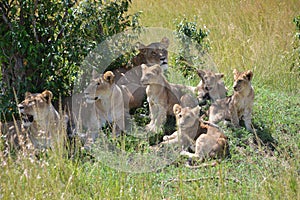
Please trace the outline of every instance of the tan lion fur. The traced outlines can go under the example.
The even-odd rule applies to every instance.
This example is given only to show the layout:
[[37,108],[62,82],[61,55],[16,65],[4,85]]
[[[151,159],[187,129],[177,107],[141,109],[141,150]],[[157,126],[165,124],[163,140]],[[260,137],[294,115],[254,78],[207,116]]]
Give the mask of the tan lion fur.
[[181,145],[182,149],[187,149],[187,148],[195,146],[195,142],[198,137],[204,132],[199,126],[199,114],[201,109],[198,105],[193,108],[187,107],[183,107],[176,103],[173,107],[173,111],[175,115],[176,119],[177,129],[173,134],[168,136],[164,136],[162,144],[171,144],[178,143]]
[[235,127],[239,127],[240,120],[244,120],[247,131],[253,132],[251,119],[252,117],[252,111],[254,99],[254,90],[251,84],[251,82],[253,75],[252,71],[249,70],[244,72],[238,72],[236,69],[233,71],[234,75],[234,82],[233,86],[234,92],[232,96],[222,99],[218,100],[214,103],[213,103],[209,109],[209,121],[213,123],[217,123],[223,120],[230,120]]
[[212,102],[216,101],[218,99],[225,98],[226,96],[227,90],[222,79],[224,76],[224,74],[222,73],[215,73],[211,71],[197,69],[197,73],[201,79],[197,87],[198,96],[199,102],[203,102],[204,101],[207,94],[212,101]]
[[127,87],[132,94],[134,98],[131,104],[130,103],[130,108],[136,108],[141,106],[146,95],[146,90],[144,86],[140,84],[140,80],[142,75],[142,71],[141,66],[143,64],[150,66],[157,64],[165,71],[168,69],[168,53],[167,49],[169,45],[169,39],[165,37],[159,42],[155,42],[148,45],[147,46],[143,44],[139,43],[137,45],[139,52],[130,62],[127,66],[114,70],[113,72],[115,75],[115,81],[119,86],[124,85]]
[[[181,155],[192,157],[197,157],[202,161],[206,158],[221,158],[229,154],[229,150],[227,138],[224,134],[216,125],[200,120],[199,116],[200,110],[199,106],[192,108],[186,107],[184,108],[177,104],[175,104],[173,108],[174,113],[176,117],[177,131],[170,136],[165,136],[162,144],[170,144],[179,143],[181,146]],[[195,149],[195,153],[188,152],[189,147],[191,149]]]
[[204,161],[204,159],[211,158],[223,158],[228,155],[229,155],[229,150],[228,139],[220,129],[214,125],[209,123],[205,123],[201,121],[200,122],[200,129],[205,130],[204,134],[201,134],[197,139],[195,143],[195,153],[191,153],[185,150],[184,150],[179,154],[192,158],[194,157],[199,158],[200,161]]
[[145,65],[142,65],[142,74],[141,83],[146,86],[147,102],[148,100],[150,111],[150,119],[151,119],[150,123],[146,126],[147,130],[155,132],[159,130],[165,122],[167,115],[174,115],[173,108],[174,104],[181,104],[181,98],[185,95],[189,93],[193,94],[194,90],[194,87],[187,86],[178,84],[173,84],[168,82],[164,76],[161,67],[158,65],[156,65],[149,67]]
[[113,123],[113,134],[118,135],[121,133],[119,132],[128,128],[130,118],[129,111],[129,105],[132,98],[131,94],[125,86],[118,86],[115,82],[114,77],[114,73],[110,71],[105,72],[105,73],[100,75],[93,71],[93,75],[91,80],[84,92],[86,98],[86,102],[90,104],[94,104],[95,108],[95,118],[92,122],[97,124],[97,128],[101,128],[106,122]]
[[63,143],[66,136],[66,123],[67,119],[60,120],[60,116],[54,107],[51,102],[53,96],[52,91],[46,90],[41,93],[37,93],[33,94],[29,92],[25,92],[25,98],[18,106],[20,112],[22,117],[22,125],[24,128],[28,128],[29,133],[28,136],[33,145],[36,149],[40,149],[52,147],[59,142]]

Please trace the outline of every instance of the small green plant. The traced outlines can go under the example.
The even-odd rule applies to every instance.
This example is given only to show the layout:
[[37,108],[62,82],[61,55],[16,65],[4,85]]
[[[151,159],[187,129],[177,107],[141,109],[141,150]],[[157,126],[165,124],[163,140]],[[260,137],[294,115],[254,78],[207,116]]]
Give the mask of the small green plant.
[[176,24],[175,36],[179,39],[180,43],[180,47],[179,52],[175,57],[175,64],[178,70],[182,72],[185,77],[194,78],[195,73],[194,72],[194,67],[198,67],[204,64],[205,62],[203,58],[208,51],[210,46],[209,45],[208,34],[209,36],[209,31],[206,27],[200,28],[198,24],[194,21],[189,21],[185,18]]

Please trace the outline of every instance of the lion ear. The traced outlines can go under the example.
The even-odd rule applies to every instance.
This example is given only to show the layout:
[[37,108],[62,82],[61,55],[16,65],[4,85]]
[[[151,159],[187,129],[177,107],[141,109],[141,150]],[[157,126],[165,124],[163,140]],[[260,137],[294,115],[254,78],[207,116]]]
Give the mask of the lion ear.
[[192,112],[197,116],[199,116],[201,108],[200,106],[196,106],[196,107],[192,109]]
[[178,115],[180,113],[182,108],[179,104],[175,104],[173,107],[173,111],[175,115]]
[[103,78],[103,79],[111,84],[114,82],[114,78],[115,76],[113,72],[112,71],[108,71],[104,73]]
[[251,81],[253,76],[253,74],[251,70],[249,70],[246,72],[246,76],[249,81]]
[[51,91],[47,90],[46,89],[43,93],[42,91],[42,96],[45,100],[46,98],[47,103],[51,103],[51,101],[53,97],[53,95]]
[[99,74],[94,68],[92,72],[92,77],[93,79],[97,79],[99,76]]
[[151,66],[155,69],[153,71],[158,75],[162,73],[162,67],[161,69],[160,65],[156,64],[157,65]]
[[199,77],[203,80],[204,75],[205,77],[206,72],[200,69],[197,69],[197,73]]
[[29,97],[31,94],[30,92],[25,92],[25,98]]
[[224,76],[224,74],[222,73],[217,73],[215,74],[217,78],[218,80],[219,78],[219,80],[223,78]]
[[145,50],[146,46],[143,44],[139,42],[136,43],[136,48],[141,52],[143,52]]
[[236,69],[233,70],[234,78],[235,79],[237,79],[239,75],[239,71]]
[[163,37],[160,43],[167,49],[169,46],[169,39],[167,37]]

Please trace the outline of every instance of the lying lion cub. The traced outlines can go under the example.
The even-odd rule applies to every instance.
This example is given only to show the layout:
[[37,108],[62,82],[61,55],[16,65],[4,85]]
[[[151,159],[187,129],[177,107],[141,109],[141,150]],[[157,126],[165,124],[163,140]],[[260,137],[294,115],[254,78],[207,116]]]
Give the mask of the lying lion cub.
[[90,83],[84,91],[87,103],[95,104],[96,117],[95,122],[99,128],[103,127],[106,122],[113,123],[113,134],[117,136],[121,133],[119,132],[128,128],[130,118],[129,111],[129,104],[132,99],[132,96],[125,86],[118,86],[114,81],[114,73],[110,71],[105,72],[105,73],[100,75],[93,71],[92,78]]
[[[203,159],[211,157],[212,158],[218,157],[219,158],[223,157],[229,154],[229,150],[228,145],[227,138],[219,128],[215,125],[205,122],[207,123],[202,122],[199,118],[200,108],[199,106],[192,108],[187,107],[183,109],[179,104],[175,104],[173,108],[176,119],[177,127],[177,131],[170,136],[165,136],[162,144],[168,144],[179,143],[182,148],[181,155],[192,157],[198,157],[202,162]],[[188,148],[195,149],[195,153],[187,152]]]
[[221,130],[215,126],[209,123],[207,124],[200,122],[200,129],[206,129],[205,134],[201,134],[197,139],[196,142],[195,153],[191,153],[187,151],[183,150],[180,154],[184,156],[193,157],[198,157],[200,161],[204,161],[204,159],[209,158],[222,158],[228,155],[229,155],[229,149],[228,140],[227,138]]
[[36,149],[42,149],[52,147],[54,146],[54,143],[61,142],[61,145],[66,137],[66,123],[68,119],[67,117],[61,122],[59,114],[53,106],[51,102],[53,95],[51,91],[45,90],[44,92],[40,93],[33,94],[29,92],[25,92],[25,100],[21,102],[18,106],[20,112],[22,117],[22,126],[28,129],[29,133],[29,137],[32,143]]
[[213,103],[209,109],[209,121],[213,123],[217,123],[223,120],[230,120],[235,127],[239,127],[239,123],[242,118],[245,123],[246,129],[251,132],[253,132],[251,120],[252,109],[254,100],[254,90],[251,84],[251,82],[253,75],[252,71],[249,70],[245,72],[238,72],[236,69],[233,71],[234,75],[234,84],[233,86],[234,92],[232,96],[222,99],[218,100],[214,103]]
[[178,143],[181,145],[182,149],[187,149],[191,147],[195,146],[195,142],[196,140],[205,130],[201,129],[199,125],[199,116],[201,108],[198,105],[193,108],[186,107],[184,108],[177,104],[176,103],[173,107],[173,111],[176,117],[177,129],[172,135],[167,136],[167,135],[163,137],[163,141],[162,144],[171,144]]
[[225,98],[226,96],[227,90],[222,79],[225,75],[222,73],[216,73],[209,71],[202,70],[198,69],[197,73],[201,79],[201,80],[197,87],[198,97],[199,102],[201,102],[205,101],[207,97],[212,100],[212,102],[216,101],[218,99]]
[[182,98],[188,93],[194,93],[194,87],[186,86],[178,84],[172,84],[167,81],[163,74],[160,65],[155,65],[148,67],[144,64],[140,67],[142,67],[142,75],[141,82],[146,88],[147,100],[149,104],[150,112],[150,119],[151,119],[150,123],[146,126],[147,130],[155,132],[159,130],[166,120],[167,115],[173,115],[173,108],[174,104],[180,104]]

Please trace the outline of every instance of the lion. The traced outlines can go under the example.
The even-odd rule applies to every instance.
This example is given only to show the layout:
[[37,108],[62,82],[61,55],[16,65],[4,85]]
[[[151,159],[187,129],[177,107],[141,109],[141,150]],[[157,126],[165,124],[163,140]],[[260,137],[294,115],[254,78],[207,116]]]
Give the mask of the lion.
[[194,157],[198,158],[201,162],[208,158],[223,158],[229,155],[229,148],[228,139],[220,129],[214,125],[210,123],[208,123],[200,122],[200,129],[206,129],[205,133],[201,134],[197,139],[195,143],[195,153],[191,153],[185,150],[181,151],[180,155],[187,156],[191,158],[195,158]]
[[[197,106],[193,108],[187,107],[184,108],[177,104],[175,104],[173,108],[176,119],[177,127],[177,131],[170,136],[166,136],[162,139],[164,139],[163,144],[170,144],[179,143],[182,150],[180,154],[191,158],[195,157],[202,161],[207,158],[221,158],[229,154],[229,148],[227,138],[221,130],[214,124],[204,121],[199,118],[199,115],[201,108]],[[191,149],[195,149],[194,153],[190,153],[188,150]]]
[[127,87],[134,97],[134,101],[130,104],[130,108],[136,108],[141,106],[143,102],[146,95],[146,91],[145,86],[141,85],[140,80],[142,75],[142,71],[141,66],[143,64],[150,66],[157,64],[161,67],[163,71],[167,71],[168,67],[168,52],[167,50],[169,46],[169,39],[165,37],[159,42],[155,42],[148,45],[147,46],[143,44],[139,43],[137,45],[139,52],[136,56],[132,58],[128,65],[115,70],[113,72],[115,75],[115,81],[119,86],[124,85]]
[[212,123],[218,123],[223,120],[228,120],[232,122],[235,127],[239,127],[240,120],[243,119],[247,130],[253,132],[251,119],[252,117],[252,111],[254,100],[254,90],[251,84],[251,81],[253,77],[253,73],[249,70],[244,72],[238,72],[235,68],[233,72],[234,74],[234,82],[233,86],[234,92],[232,96],[222,99],[218,100],[210,106],[209,111],[209,121]]
[[108,71],[103,74],[99,74],[95,71],[93,71],[91,80],[84,92],[87,103],[95,105],[95,116],[94,123],[97,123],[97,128],[99,129],[103,127],[106,122],[113,123],[113,135],[118,136],[121,131],[128,130],[130,124],[129,105],[133,98],[132,95],[126,87],[117,85],[114,80],[115,75],[112,71]]
[[63,135],[66,133],[66,126],[68,119],[67,115],[62,121],[59,114],[54,107],[51,102],[53,96],[52,91],[46,90],[41,93],[37,93],[33,94],[29,92],[25,92],[25,98],[18,106],[19,111],[22,117],[22,126],[28,130],[28,136],[35,149],[42,149],[53,148],[59,142],[63,142],[67,135]]
[[147,130],[154,132],[156,132],[161,129],[161,126],[165,123],[167,115],[174,115],[173,110],[173,105],[181,103],[181,99],[187,94],[193,94],[195,88],[190,86],[169,83],[166,79],[163,74],[162,69],[159,65],[154,65],[150,67],[141,64],[142,72],[141,82],[146,88],[147,100],[149,104],[150,113],[150,117],[151,121],[146,127]]
[[163,141],[162,144],[172,144],[176,143],[180,144],[182,149],[194,148],[193,147],[197,138],[204,132],[203,129],[200,129],[199,124],[199,116],[201,108],[200,106],[196,106],[193,108],[187,107],[183,107],[176,103],[173,107],[173,112],[176,118],[177,130],[171,135],[167,135],[163,137]]
[[221,99],[226,97],[227,90],[222,79],[225,75],[222,73],[215,73],[211,71],[207,71],[198,69],[197,73],[201,79],[197,87],[198,97],[199,102],[205,102],[206,98],[211,99],[212,102],[214,102],[218,99]]

